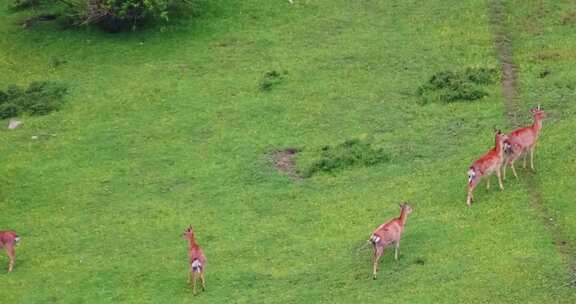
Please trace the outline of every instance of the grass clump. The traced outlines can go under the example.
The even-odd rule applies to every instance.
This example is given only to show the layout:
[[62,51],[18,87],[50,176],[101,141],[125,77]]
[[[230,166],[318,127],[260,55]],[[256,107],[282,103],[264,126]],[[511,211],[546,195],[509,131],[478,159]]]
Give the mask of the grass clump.
[[0,119],[4,119],[18,116],[24,114],[33,115],[45,115],[59,109],[63,101],[63,98],[67,91],[65,86],[57,83],[42,81],[32,82],[26,89],[16,85],[11,85],[4,91],[0,91]]
[[[269,91],[275,86],[281,82],[283,78],[281,73],[275,70],[271,70],[273,71],[266,72],[263,76],[261,80],[259,86],[261,92]],[[283,73],[286,74],[286,72]]]
[[416,92],[421,98],[421,103],[425,104],[429,102],[437,101],[449,103],[459,101],[472,101],[480,99],[488,95],[484,87],[495,82],[497,78],[497,70],[493,68],[466,68],[465,70],[456,72],[448,70],[439,72],[435,74],[424,84],[419,87]]
[[357,139],[353,139],[334,146],[325,146],[321,148],[319,156],[304,169],[304,177],[310,177],[319,173],[333,173],[347,168],[363,166],[367,167],[389,161],[390,157],[382,148],[374,148],[370,142],[364,141]]

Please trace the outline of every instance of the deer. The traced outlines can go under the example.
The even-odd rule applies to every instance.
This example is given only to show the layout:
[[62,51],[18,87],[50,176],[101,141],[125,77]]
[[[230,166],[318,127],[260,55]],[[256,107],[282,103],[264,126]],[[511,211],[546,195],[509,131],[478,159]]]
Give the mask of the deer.
[[484,176],[487,180],[487,189],[490,189],[490,182],[489,177],[496,172],[500,189],[504,191],[501,174],[501,168],[504,162],[504,151],[507,147],[505,143],[508,138],[508,136],[499,130],[495,130],[495,147],[490,150],[478,159],[469,167],[468,174],[468,185],[467,204],[470,208],[473,200],[473,191]]
[[12,231],[0,231],[0,249],[4,247],[6,251],[9,258],[9,263],[8,272],[12,272],[14,266],[15,260],[15,246],[20,242],[20,238],[16,232]]
[[182,235],[189,243],[189,260],[190,268],[188,278],[188,284],[192,283],[193,294],[196,295],[196,283],[198,278],[200,279],[203,291],[207,290],[206,289],[206,284],[204,275],[205,271],[206,263],[206,258],[201,248],[196,241],[194,232],[191,225],[184,231]]
[[547,118],[547,115],[541,108],[539,104],[536,108],[530,110],[533,116],[534,121],[532,125],[516,129],[508,134],[507,144],[509,145],[509,149],[507,149],[507,159],[503,168],[503,177],[506,178],[506,167],[510,166],[515,177],[518,178],[514,165],[514,162],[524,153],[523,167],[526,168],[527,157],[529,151],[530,157],[530,165],[532,170],[535,170],[534,167],[533,157],[535,148],[539,137],[543,119]]
[[400,241],[408,215],[413,212],[413,208],[405,202],[399,205],[401,210],[400,216],[389,221],[379,226],[371,235],[368,241],[373,247],[373,279],[375,280],[377,276],[379,262],[384,250],[391,245],[395,245],[395,253],[394,257],[397,262],[398,258]]

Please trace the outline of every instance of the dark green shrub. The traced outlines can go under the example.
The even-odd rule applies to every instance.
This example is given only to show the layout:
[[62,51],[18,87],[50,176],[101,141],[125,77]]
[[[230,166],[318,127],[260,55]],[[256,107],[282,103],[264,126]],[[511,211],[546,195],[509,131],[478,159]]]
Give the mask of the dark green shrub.
[[259,86],[261,91],[268,91],[272,89],[272,87],[278,84],[282,81],[282,74],[274,70],[271,71],[267,72],[263,75]]
[[15,85],[10,85],[5,92],[0,93],[0,116],[3,119],[13,117],[23,114],[34,115],[45,115],[51,112],[59,109],[63,101],[63,98],[67,91],[66,87],[52,82],[38,81],[40,82],[33,82],[25,89]]
[[311,163],[309,167],[305,169],[305,176],[309,177],[318,173],[332,173],[349,167],[366,166],[370,166],[389,161],[390,157],[383,149],[377,148],[373,148],[371,143],[355,139],[352,140],[348,140],[335,146],[326,146],[321,149],[320,154],[317,160]]
[[463,101],[472,101],[480,99],[488,95],[484,90],[484,86],[494,83],[497,78],[497,72],[495,69],[483,68],[467,68],[461,72],[446,71],[442,71],[435,74],[424,84],[419,87],[416,92],[420,97],[422,103],[434,101],[448,102]]
[[[193,7],[194,0],[12,0],[12,10],[31,9],[41,14],[35,17],[31,17],[24,23],[28,26],[38,21],[58,20],[61,25],[65,27],[72,25],[78,26],[83,25],[96,25],[110,32],[118,32],[124,30],[136,28],[137,25],[149,20],[159,20],[168,21],[171,13],[178,10],[181,11],[184,6]],[[54,16],[54,18],[48,19],[42,18],[42,16]],[[179,5],[181,5],[177,8],[173,8]]]
[[19,109],[15,104],[7,102],[5,103],[0,104],[0,119],[4,119],[13,117],[17,116],[19,112]]
[[8,96],[4,91],[0,91],[0,104],[1,104],[7,101],[8,100]]

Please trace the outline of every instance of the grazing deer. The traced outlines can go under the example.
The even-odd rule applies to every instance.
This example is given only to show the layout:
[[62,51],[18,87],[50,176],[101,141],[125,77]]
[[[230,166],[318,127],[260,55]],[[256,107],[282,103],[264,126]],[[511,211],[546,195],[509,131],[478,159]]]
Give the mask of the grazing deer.
[[490,182],[489,177],[495,172],[498,178],[498,182],[501,190],[504,189],[501,176],[501,168],[504,161],[504,156],[505,142],[507,139],[507,135],[503,134],[500,130],[495,130],[495,147],[490,150],[484,155],[478,159],[469,167],[468,174],[468,187],[467,204],[470,208],[473,200],[473,191],[482,178],[483,177],[487,177],[487,189],[490,189]]
[[404,228],[405,223],[408,215],[414,211],[406,202],[400,205],[401,211],[400,216],[385,223],[379,226],[372,234],[369,241],[373,246],[373,279],[376,279],[379,261],[384,251],[384,249],[393,244],[395,245],[395,260],[398,260],[400,241]]
[[15,252],[14,248],[20,241],[20,237],[13,231],[0,231],[0,249],[4,247],[6,251],[10,261],[9,260],[9,265],[8,272],[12,272],[15,261]]
[[193,293],[196,296],[196,282],[199,276],[202,286],[202,290],[206,291],[206,286],[204,274],[205,270],[206,263],[206,259],[202,250],[195,240],[194,232],[191,226],[185,230],[182,236],[189,241],[189,259],[190,267],[188,279],[188,283],[192,283]]
[[538,107],[529,111],[533,114],[534,121],[532,125],[520,128],[513,131],[508,134],[507,142],[510,148],[506,151],[508,155],[507,160],[504,166],[503,171],[504,180],[506,177],[506,166],[510,166],[515,177],[518,178],[514,165],[514,162],[524,153],[523,167],[526,168],[526,163],[528,152],[530,153],[530,161],[531,169],[534,170],[533,156],[535,147],[542,127],[542,120],[548,115],[538,106]]

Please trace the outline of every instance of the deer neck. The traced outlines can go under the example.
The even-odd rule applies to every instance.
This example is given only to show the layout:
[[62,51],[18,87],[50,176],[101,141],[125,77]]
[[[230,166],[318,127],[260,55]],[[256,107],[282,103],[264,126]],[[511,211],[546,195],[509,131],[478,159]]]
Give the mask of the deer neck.
[[501,140],[498,138],[497,137],[495,144],[495,151],[496,151],[498,155],[502,156],[503,152],[503,140]]
[[401,226],[403,227],[405,223],[407,218],[407,214],[404,209],[401,212],[399,219]]
[[189,242],[189,248],[192,249],[196,247],[197,247],[197,243],[196,242],[194,236],[192,236],[188,238]]
[[538,135],[540,130],[541,130],[542,126],[542,120],[537,118],[535,118],[532,127],[533,132],[537,135]]

